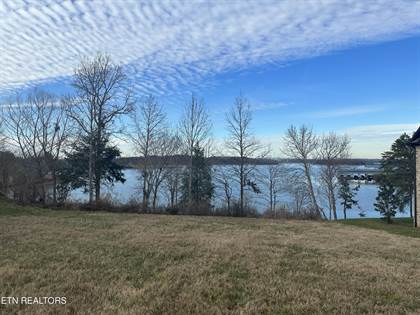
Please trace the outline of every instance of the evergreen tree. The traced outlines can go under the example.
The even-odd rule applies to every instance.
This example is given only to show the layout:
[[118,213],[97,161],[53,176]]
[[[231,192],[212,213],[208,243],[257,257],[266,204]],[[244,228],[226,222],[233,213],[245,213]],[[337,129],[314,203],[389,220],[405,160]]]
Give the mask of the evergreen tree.
[[401,201],[395,188],[389,180],[385,177],[381,177],[379,180],[379,186],[378,195],[376,198],[376,202],[374,205],[376,211],[380,212],[381,215],[387,219],[387,223],[391,223],[391,218],[395,216],[396,212],[400,205]]
[[343,211],[344,219],[347,219],[347,210],[349,210],[353,208],[351,207],[358,205],[358,200],[354,199],[357,194],[358,189],[359,190],[360,186],[358,185],[353,188],[351,188],[348,180],[343,176],[342,176],[340,177],[339,178],[339,186],[338,197],[342,200],[339,204],[343,205]]
[[204,150],[197,145],[193,148],[192,169],[192,176],[191,195],[189,195],[189,187],[190,173],[189,171],[185,173],[182,179],[182,185],[181,189],[182,193],[182,197],[181,201],[185,203],[193,202],[191,206],[199,207],[206,206],[206,207],[210,206],[210,202],[214,192],[214,187],[212,183],[211,176],[211,167],[208,165],[204,156]]
[[[60,185],[62,187],[70,187],[71,189],[84,188],[85,192],[87,192],[89,187],[89,158],[90,141],[88,137],[81,137],[73,146],[72,152],[66,152],[65,162],[59,171]],[[118,148],[109,144],[109,136],[105,136],[99,141],[95,140],[95,146],[97,145],[98,150],[97,151],[99,156],[95,156],[94,171],[94,181],[95,187],[100,187],[101,184],[106,183],[111,185],[115,182],[125,182],[123,171],[122,173],[123,167],[116,163],[115,161],[121,154]],[[97,193],[98,189],[94,192]]]
[[410,204],[410,216],[413,217],[413,200],[415,184],[415,149],[410,144],[410,136],[404,133],[391,145],[391,150],[383,153],[381,163],[381,176],[386,177],[388,182],[395,188],[398,199],[398,208],[402,211],[405,205]]

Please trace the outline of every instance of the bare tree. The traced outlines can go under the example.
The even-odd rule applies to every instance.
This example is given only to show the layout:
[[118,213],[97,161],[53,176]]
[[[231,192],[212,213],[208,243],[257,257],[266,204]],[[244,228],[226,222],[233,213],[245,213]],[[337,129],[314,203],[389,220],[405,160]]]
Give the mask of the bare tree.
[[173,208],[178,204],[179,189],[180,189],[182,175],[183,171],[182,167],[176,165],[174,166],[168,166],[166,172],[166,174],[164,182],[165,187],[168,194],[169,204],[170,207]]
[[63,144],[67,139],[69,134],[68,121],[68,117],[66,113],[66,103],[58,100],[50,94],[35,89],[23,102],[20,96],[5,109],[5,126],[7,131],[6,135],[8,143],[17,149],[23,159],[28,167],[35,168],[37,179],[35,184],[41,191],[39,195],[40,199],[45,203],[46,197],[45,183],[46,177],[49,172],[53,182],[53,202],[56,203],[57,173],[56,175],[58,161],[62,151]]
[[284,189],[292,198],[291,208],[297,215],[303,211],[307,207],[310,202],[310,197],[308,191],[306,180],[302,179],[304,178],[303,169],[298,169],[293,168],[287,171],[283,180],[283,185]]
[[115,127],[116,117],[129,113],[132,109],[132,102],[130,92],[127,88],[127,79],[121,66],[113,64],[110,57],[99,53],[94,59],[83,59],[78,67],[75,71],[73,85],[77,93],[73,106],[70,107],[69,114],[79,127],[81,136],[86,136],[89,140],[89,183],[88,187],[89,195],[89,203],[93,203],[94,194],[97,203],[100,199],[100,191],[101,177],[99,168],[97,165],[97,160],[99,156],[99,144],[106,135],[112,136],[119,132]]
[[3,128],[3,118],[4,120],[3,106],[0,105],[0,110],[1,108],[0,115],[0,195],[7,196],[9,191],[9,187],[11,176],[12,166],[14,163],[15,158],[13,154],[9,152],[6,152],[4,131]]
[[235,103],[228,114],[226,116],[227,129],[229,135],[225,142],[225,145],[229,152],[239,157],[239,165],[234,166],[235,175],[239,183],[240,190],[239,203],[239,215],[244,215],[245,196],[244,195],[246,186],[248,186],[255,190],[257,189],[253,172],[256,166],[249,163],[249,159],[267,154],[268,153],[263,151],[264,148],[254,135],[251,128],[252,114],[249,103],[242,95],[236,98]]
[[317,149],[319,145],[318,137],[314,133],[312,128],[302,125],[299,129],[292,125],[287,131],[283,139],[284,144],[283,151],[286,156],[290,158],[295,159],[302,165],[308,191],[311,198],[312,206],[319,216],[326,218],[324,211],[318,204],[312,179],[311,166],[310,159],[315,158]]
[[153,209],[156,209],[157,205],[159,189],[167,176],[171,174],[171,170],[168,166],[170,160],[175,154],[179,152],[180,144],[179,137],[175,134],[171,134],[169,130],[166,130],[163,135],[159,140],[158,145],[158,149],[156,153],[156,158],[152,164],[148,185],[151,187],[152,197],[152,205]]
[[268,191],[268,200],[269,208],[270,212],[274,212],[276,209],[279,195],[282,189],[282,182],[285,172],[283,168],[280,164],[273,164],[267,166],[267,173],[263,177],[263,181]]
[[1,106],[0,115],[0,151],[4,151],[5,150],[5,146],[6,140],[4,133],[4,106],[0,105]]
[[159,105],[153,96],[149,96],[140,107],[139,109],[134,112],[133,119],[134,129],[130,136],[131,139],[137,153],[143,158],[143,162],[141,166],[143,181],[142,190],[143,194],[142,205],[143,210],[147,210],[149,206],[149,201],[151,190],[150,184],[151,180],[152,172],[148,173],[151,166],[151,158],[157,155],[161,148],[163,137],[167,136],[166,127],[166,116],[161,105]]
[[332,132],[326,135],[323,135],[320,139],[318,150],[318,158],[322,160],[323,164],[321,167],[320,181],[323,189],[327,197],[329,206],[330,218],[332,213],[334,220],[337,220],[336,199],[336,194],[338,185],[339,159],[344,159],[350,157],[350,138],[346,136],[339,136]]
[[[208,114],[204,108],[203,102],[198,100],[193,94],[190,102],[186,104],[180,123],[179,130],[181,139],[189,158],[189,163],[188,167],[189,175],[188,187],[189,197],[191,200],[192,182],[192,168],[194,147],[198,146],[206,148],[209,140],[211,129],[211,123]],[[189,199],[189,203],[193,202]]]
[[223,193],[223,198],[225,202],[226,206],[227,213],[228,215],[232,215],[231,211],[232,209],[233,190],[232,183],[232,173],[230,168],[223,166],[221,166],[215,169],[215,181],[216,185]]

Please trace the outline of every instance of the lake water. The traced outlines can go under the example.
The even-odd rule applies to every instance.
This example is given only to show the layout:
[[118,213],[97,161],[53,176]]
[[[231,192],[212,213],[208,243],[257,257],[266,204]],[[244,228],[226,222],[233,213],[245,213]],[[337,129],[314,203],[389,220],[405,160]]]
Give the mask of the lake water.
[[[138,170],[132,169],[125,169],[124,174],[126,179],[126,183],[117,183],[111,187],[104,186],[102,192],[102,196],[109,195],[112,199],[121,203],[125,203],[132,199],[141,200],[141,174]],[[358,207],[347,211],[347,218],[354,218],[360,217],[359,213],[363,211],[366,217],[380,217],[379,213],[373,209],[378,188],[376,184],[370,183],[360,182],[360,188],[357,194]],[[252,192],[247,192],[247,196],[249,203],[259,211],[262,212],[268,207],[267,195],[267,191],[262,184],[257,185],[261,190],[261,194],[256,194]],[[87,201],[88,195],[80,189],[73,191],[70,195],[70,199],[80,201]],[[375,171],[377,166],[347,166],[347,168],[359,173]],[[169,197],[165,191],[163,186],[158,197],[158,205],[165,206],[169,204]],[[214,205],[217,207],[222,204],[223,196],[222,189],[216,185]],[[280,196],[277,203],[279,205],[288,204],[293,200],[287,193],[283,192]],[[325,198],[319,193],[319,198],[321,206],[325,208],[326,214],[328,209]],[[261,175],[268,171],[268,166],[261,165],[256,168]],[[338,199],[337,204],[338,214],[339,218],[343,218],[343,211]],[[232,182],[234,196],[238,196],[239,189],[238,185]],[[406,208],[404,213],[397,213],[397,217],[404,217],[409,216],[409,212]],[[312,167],[314,175],[319,171],[319,166],[316,165]],[[225,168],[230,166],[214,166],[212,170],[217,171],[217,168]],[[290,168],[297,166],[292,164],[283,164]]]

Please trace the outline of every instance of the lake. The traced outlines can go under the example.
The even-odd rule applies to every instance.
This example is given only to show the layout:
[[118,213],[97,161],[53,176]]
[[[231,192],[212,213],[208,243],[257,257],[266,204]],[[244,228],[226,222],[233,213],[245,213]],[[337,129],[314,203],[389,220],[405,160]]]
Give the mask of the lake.
[[[125,203],[132,199],[141,200],[141,174],[138,170],[132,169],[124,169],[124,175],[127,181],[124,183],[117,183],[111,187],[103,186],[102,191],[102,197],[107,195],[117,202]],[[381,217],[378,212],[374,210],[374,204],[378,189],[377,185],[373,183],[360,182],[360,187],[356,198],[360,206],[347,211],[347,218],[358,218],[360,211],[364,213],[367,218]],[[261,194],[256,194],[252,192],[247,192],[249,203],[261,213],[268,207],[267,195],[267,190],[260,183]],[[373,172],[377,171],[377,166],[372,165],[366,166],[343,166],[347,173],[356,173]],[[70,199],[77,201],[87,201],[88,195],[80,189],[71,192]],[[165,192],[163,186],[158,197],[158,204],[165,207],[169,202],[169,197]],[[222,189],[216,185],[215,194],[216,197],[213,203],[216,207],[221,206],[223,196]],[[288,204],[292,201],[291,196],[284,192],[279,195],[278,205]],[[321,197],[321,195],[318,191],[318,196],[322,207],[324,207],[328,215],[326,199]],[[269,168],[265,165],[260,165],[256,167],[260,174],[266,173]],[[338,217],[343,219],[343,214],[342,207],[338,199],[337,203]],[[239,186],[232,182],[233,188],[233,196],[239,196]],[[407,207],[404,213],[397,213],[396,217],[405,217],[409,216],[409,211]],[[314,180],[320,168],[317,164],[313,166]],[[283,164],[288,168],[297,167],[294,163]],[[213,166],[213,171],[217,171],[218,168],[226,168],[230,166],[218,166]],[[318,186],[315,179],[315,186]],[[357,183],[352,183],[353,187]]]

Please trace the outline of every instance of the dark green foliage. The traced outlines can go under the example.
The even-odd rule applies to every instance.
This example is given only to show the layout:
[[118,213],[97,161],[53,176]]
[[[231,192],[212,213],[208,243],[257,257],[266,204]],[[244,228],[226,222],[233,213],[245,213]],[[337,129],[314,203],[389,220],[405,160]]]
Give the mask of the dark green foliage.
[[191,196],[189,196],[189,192],[188,185],[189,175],[188,171],[184,173],[182,180],[182,185],[181,189],[182,193],[182,203],[186,204],[190,199],[194,205],[190,206],[210,206],[210,202],[214,192],[214,187],[212,183],[211,176],[211,167],[208,165],[204,156],[204,150],[197,146],[193,149],[192,170],[192,183]]
[[358,185],[353,188],[351,188],[348,180],[343,176],[342,175],[339,179],[339,189],[338,196],[341,200],[340,204],[343,205],[343,209],[344,219],[348,218],[347,217],[347,210],[353,209],[352,208],[352,207],[357,205],[359,203],[358,202],[355,198],[360,187],[359,185]]
[[381,163],[381,177],[386,177],[386,181],[390,183],[395,188],[398,199],[398,207],[402,212],[405,205],[410,204],[410,213],[412,217],[412,202],[415,184],[415,149],[410,144],[410,136],[404,133],[391,145],[391,150],[383,153]]
[[391,223],[391,218],[395,216],[397,210],[400,206],[401,201],[397,191],[387,177],[379,177],[378,180],[379,185],[378,196],[376,197],[375,210],[379,212],[386,219],[388,223]]
[[[74,143],[72,152],[66,152],[65,164],[59,170],[60,185],[62,190],[67,186],[72,189],[83,188],[87,191],[89,184],[89,138],[83,137]],[[94,165],[94,183],[100,185],[101,183],[112,184],[118,181],[124,183],[125,179],[122,172],[123,167],[114,162],[121,154],[118,148],[109,144],[109,138],[104,136],[101,141],[94,146],[98,148]]]

